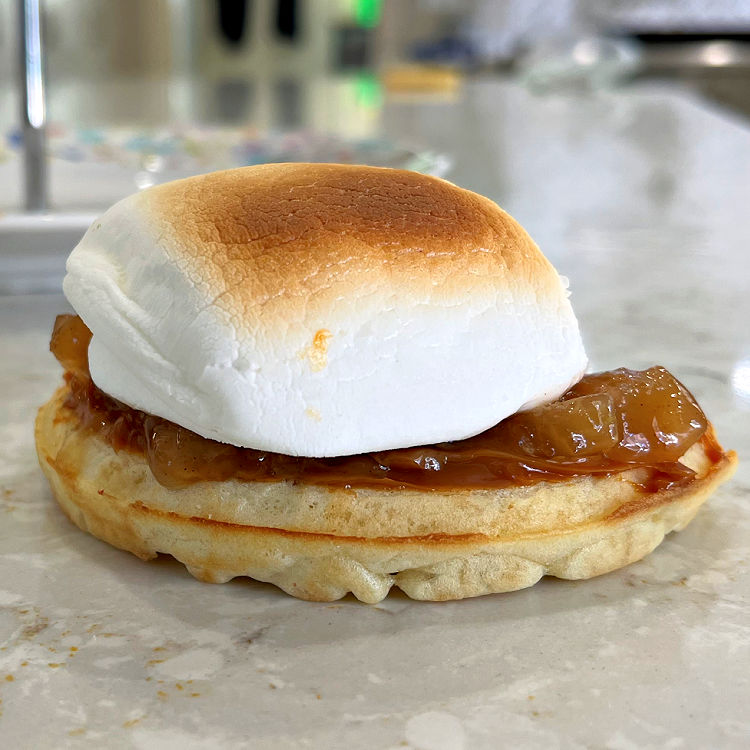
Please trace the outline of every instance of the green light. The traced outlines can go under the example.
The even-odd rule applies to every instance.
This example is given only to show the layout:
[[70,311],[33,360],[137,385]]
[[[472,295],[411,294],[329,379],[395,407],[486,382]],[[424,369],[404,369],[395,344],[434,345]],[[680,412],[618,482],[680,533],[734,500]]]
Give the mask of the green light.
[[382,9],[382,0],[355,0],[355,5],[354,14],[357,25],[366,28],[372,28],[378,25],[380,21]]
[[355,99],[358,105],[364,108],[373,109],[379,108],[382,102],[382,93],[379,79],[375,75],[363,73],[356,77],[355,82]]

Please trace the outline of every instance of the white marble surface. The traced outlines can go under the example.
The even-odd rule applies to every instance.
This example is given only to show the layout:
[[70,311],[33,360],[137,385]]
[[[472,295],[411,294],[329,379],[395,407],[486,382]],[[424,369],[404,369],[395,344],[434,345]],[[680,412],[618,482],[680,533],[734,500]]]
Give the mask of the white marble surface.
[[[720,490],[686,531],[670,537],[649,559],[586,583],[546,580],[527,591],[443,604],[413,602],[395,592],[377,607],[346,599],[332,605],[299,602],[264,584],[239,580],[223,586],[201,585],[170,559],[146,564],[77,531],[56,507],[35,462],[32,439],[33,414],[60,377],[46,347],[52,319],[65,302],[51,296],[0,298],[0,733],[4,747],[143,748],[411,748],[415,750],[472,750],[476,748],[744,748],[750,744],[750,553],[750,473],[743,462],[733,482]],[[487,83],[471,87],[453,110],[430,104],[389,106],[384,125],[393,136],[414,137],[457,155],[453,180],[491,195],[518,216],[572,283],[573,297],[594,367],[666,365],[689,385],[715,423],[723,443],[748,457],[750,402],[750,130],[682,95],[646,88],[594,99],[535,99],[510,86]]]

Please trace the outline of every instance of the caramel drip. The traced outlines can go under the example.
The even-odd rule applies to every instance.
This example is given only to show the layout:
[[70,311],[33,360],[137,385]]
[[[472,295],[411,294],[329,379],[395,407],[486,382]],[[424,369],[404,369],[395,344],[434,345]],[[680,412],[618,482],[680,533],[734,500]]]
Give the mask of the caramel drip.
[[[623,369],[586,376],[557,401],[514,415],[479,435],[461,441],[333,458],[298,457],[238,447],[207,439],[167,420],[133,409],[102,392],[90,378],[87,353],[91,334],[78,316],[58,316],[50,348],[66,370],[69,392],[64,405],[75,414],[83,427],[96,432],[115,449],[144,454],[157,481],[171,489],[202,481],[287,481],[343,488],[488,489],[532,484],[542,481],[564,481],[577,476],[610,475],[638,467],[648,468],[647,478],[638,484],[646,491],[654,491],[691,479],[695,474],[678,459],[706,433],[708,422],[692,395],[666,369],[657,366],[641,372]],[[722,451],[708,432],[708,451]]]

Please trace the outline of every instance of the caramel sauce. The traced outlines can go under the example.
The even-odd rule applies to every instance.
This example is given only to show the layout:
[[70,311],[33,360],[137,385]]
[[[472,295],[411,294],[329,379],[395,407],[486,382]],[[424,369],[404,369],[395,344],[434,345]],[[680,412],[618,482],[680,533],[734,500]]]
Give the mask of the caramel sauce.
[[69,392],[64,405],[75,413],[83,426],[97,432],[115,449],[144,454],[156,479],[167,488],[179,488],[198,481],[289,481],[333,487],[446,489],[495,488],[533,484],[540,481],[561,481],[583,475],[609,475],[639,467],[648,469],[639,485],[646,491],[655,491],[692,478],[695,473],[677,460],[705,434],[709,423],[691,393],[662,366],[642,371],[620,369],[586,376],[558,400],[511,416],[485,432],[461,441],[333,458],[305,458],[243,448],[206,439],[170,421],[131,408],[104,393],[91,380],[87,359],[91,333],[78,316],[61,315],[56,319],[50,348],[66,371]]

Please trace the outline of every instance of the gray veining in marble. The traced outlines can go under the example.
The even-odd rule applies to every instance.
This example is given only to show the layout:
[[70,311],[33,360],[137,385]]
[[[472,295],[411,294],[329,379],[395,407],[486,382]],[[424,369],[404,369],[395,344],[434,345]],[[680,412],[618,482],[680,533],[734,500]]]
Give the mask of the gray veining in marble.
[[[240,580],[223,586],[201,585],[170,559],[147,564],[80,533],[59,512],[36,465],[32,437],[33,413],[59,380],[59,371],[46,349],[51,320],[66,305],[60,297],[0,297],[0,733],[8,747],[139,748],[411,748],[415,750],[472,750],[476,748],[741,748],[750,745],[750,577],[750,476],[746,461],[684,532],[671,536],[647,560],[585,583],[546,580],[526,591],[444,604],[414,603],[396,592],[374,607],[348,599],[330,605],[296,601],[267,585]],[[750,409],[750,130],[682,95],[651,88],[587,98],[536,99],[512,86],[485,82],[468,88],[460,105],[451,111],[434,104],[388,105],[384,126],[393,137],[415,137],[456,155],[454,182],[486,192],[518,217],[571,282],[574,301],[594,367],[664,363],[690,386],[714,422],[723,443],[747,458]]]

